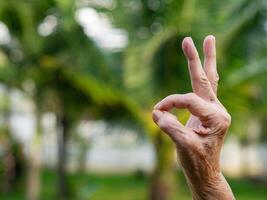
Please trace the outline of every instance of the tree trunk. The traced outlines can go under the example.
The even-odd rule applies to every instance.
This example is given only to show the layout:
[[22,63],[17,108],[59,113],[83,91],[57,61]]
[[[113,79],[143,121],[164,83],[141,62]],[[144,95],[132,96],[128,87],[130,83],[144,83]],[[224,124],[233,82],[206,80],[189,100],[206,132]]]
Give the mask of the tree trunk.
[[157,159],[155,168],[151,178],[149,200],[167,200],[171,199],[174,195],[174,192],[176,188],[176,176],[175,163],[174,148],[171,142],[164,133],[158,132],[154,139],[154,145],[156,152]]
[[9,92],[10,94],[10,88],[6,86],[5,90],[4,101],[5,104],[3,112],[3,133],[1,133],[4,137],[3,143],[2,145],[4,149],[3,164],[3,183],[2,188],[4,193],[8,193],[14,191],[15,186],[14,185],[16,177],[16,161],[12,147],[12,140],[10,130],[10,97]]
[[60,199],[64,199],[65,200],[69,195],[69,191],[67,185],[66,175],[67,155],[67,140],[69,133],[70,123],[67,119],[67,117],[63,115],[62,117],[59,117],[59,127],[61,127],[59,131],[58,132],[58,175],[58,194]]
[[79,139],[80,147],[79,164],[78,170],[79,168],[79,173],[83,173],[82,174],[86,172],[87,168],[88,152],[88,151],[90,148],[90,144],[87,144],[90,142],[86,140],[88,139],[82,138]]
[[29,146],[28,165],[27,182],[27,188],[26,190],[27,200],[38,200],[40,195],[41,181],[41,148],[42,150],[41,141],[42,126],[41,123],[41,114],[39,110],[38,109],[40,108],[37,108],[36,119],[36,132],[32,139],[32,141],[30,145]]
[[16,161],[12,153],[12,149],[10,143],[9,145],[9,141],[5,141],[4,147],[4,151],[5,151],[3,162],[4,160],[3,167],[3,192],[5,193],[9,193],[13,191],[14,186],[13,186],[16,173],[15,169]]

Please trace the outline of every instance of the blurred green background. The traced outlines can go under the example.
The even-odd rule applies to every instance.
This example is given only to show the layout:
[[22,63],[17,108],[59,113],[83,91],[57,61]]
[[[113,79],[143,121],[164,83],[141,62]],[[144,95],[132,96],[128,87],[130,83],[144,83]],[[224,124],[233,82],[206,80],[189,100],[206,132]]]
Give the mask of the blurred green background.
[[[241,200],[250,199],[267,199],[267,80],[267,0],[81,0],[0,0],[0,199],[7,200],[71,199],[84,200],[140,200],[144,199],[157,200],[191,199],[184,177],[176,161],[174,147],[171,142],[151,121],[151,111],[155,103],[169,94],[191,92],[186,60],[183,55],[180,45],[184,36],[192,36],[202,57],[202,42],[204,37],[210,33],[217,37],[217,59],[220,78],[219,97],[232,116],[232,125],[224,146],[222,156],[222,168],[237,198]],[[184,123],[189,115],[187,111],[177,111],[179,117]]]

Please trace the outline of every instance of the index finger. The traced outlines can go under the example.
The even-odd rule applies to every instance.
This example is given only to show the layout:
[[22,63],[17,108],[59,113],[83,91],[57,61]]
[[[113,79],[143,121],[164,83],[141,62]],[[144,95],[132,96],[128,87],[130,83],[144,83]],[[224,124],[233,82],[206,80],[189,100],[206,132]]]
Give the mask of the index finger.
[[188,93],[186,94],[177,94],[168,96],[158,103],[154,108],[155,109],[168,111],[172,109],[173,108],[183,108],[187,109],[194,115],[200,118],[205,118],[207,117],[212,113],[213,109],[209,102],[207,102],[195,94],[193,93]]

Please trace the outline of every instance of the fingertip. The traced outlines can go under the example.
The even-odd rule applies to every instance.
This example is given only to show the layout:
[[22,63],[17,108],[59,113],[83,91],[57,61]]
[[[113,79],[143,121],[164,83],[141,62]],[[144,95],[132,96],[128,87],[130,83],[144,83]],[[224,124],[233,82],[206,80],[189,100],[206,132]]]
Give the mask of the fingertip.
[[189,46],[192,42],[193,41],[191,37],[185,37],[182,42],[182,49],[186,52]]
[[188,36],[184,38],[182,43],[184,43],[192,41],[192,37]]
[[152,113],[152,118],[155,123],[157,123],[158,122],[160,118],[163,113],[159,110],[153,110]]
[[215,41],[216,39],[214,35],[209,35],[205,37],[205,40],[208,40]]
[[203,45],[204,54],[209,57],[209,56],[213,56],[215,53],[215,46],[216,40],[215,36],[211,35],[207,35],[209,36],[206,36],[204,40]]
[[204,40],[204,44],[211,44],[215,43],[216,39],[215,40],[215,36],[211,35],[207,35],[209,36],[206,36]]
[[198,53],[196,49],[192,38],[190,37],[185,37],[182,43],[182,48],[185,55],[189,60],[193,59],[197,57],[198,57]]

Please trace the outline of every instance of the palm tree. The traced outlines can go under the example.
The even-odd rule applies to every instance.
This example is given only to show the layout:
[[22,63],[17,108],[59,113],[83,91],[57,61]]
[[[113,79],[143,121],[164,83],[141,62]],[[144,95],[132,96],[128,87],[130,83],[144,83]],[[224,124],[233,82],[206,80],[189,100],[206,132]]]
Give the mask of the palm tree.
[[[104,118],[108,120],[124,119],[130,117],[135,120],[139,117],[139,113],[135,109],[135,104],[118,89],[114,85],[113,80],[116,74],[110,70],[104,56],[94,43],[84,34],[83,30],[74,19],[74,0],[68,4],[59,1],[23,2],[10,1],[6,2],[1,2],[0,11],[0,15],[1,19],[8,27],[12,37],[12,44],[3,47],[4,52],[9,61],[9,65],[1,69],[0,76],[2,82],[12,87],[16,87],[30,95],[36,105],[37,130],[33,152],[39,152],[41,140],[41,118],[43,113],[47,111],[54,112],[57,117],[58,129],[58,194],[61,199],[66,199],[70,196],[66,176],[67,152],[67,143],[70,136],[71,130],[78,120],[87,115],[91,118]],[[39,157],[34,154],[30,154],[32,159],[29,164],[29,172],[28,199],[33,200],[38,199],[40,184],[39,178],[40,174],[40,163],[35,159]],[[37,32],[39,26],[47,15],[61,22],[50,35],[43,37]],[[30,82],[33,87],[24,87],[26,81]],[[16,51],[20,53],[21,57],[13,56]]]

